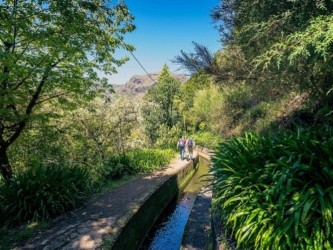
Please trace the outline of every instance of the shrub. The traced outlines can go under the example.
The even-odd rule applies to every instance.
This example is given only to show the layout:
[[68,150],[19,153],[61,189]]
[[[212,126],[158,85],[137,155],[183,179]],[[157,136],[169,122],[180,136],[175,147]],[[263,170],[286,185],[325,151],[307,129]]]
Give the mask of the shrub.
[[170,163],[171,159],[175,157],[175,151],[170,149],[165,150],[157,149],[137,149],[135,150],[129,151],[127,155],[130,159],[132,165],[133,165],[137,172],[143,173],[147,173],[152,171],[156,169],[167,165]]
[[332,230],[333,224],[332,214],[333,206],[333,191],[332,187],[333,177],[333,137],[331,128],[323,128],[292,131],[284,131],[277,134],[269,134],[261,136],[254,134],[247,134],[243,137],[238,137],[220,144],[213,159],[213,174],[215,178],[215,189],[216,197],[214,202],[215,206],[223,209],[228,224],[234,233],[238,246],[253,249],[331,249],[333,240]]
[[87,171],[81,168],[75,167],[67,167],[56,165],[49,166],[37,166],[15,175],[10,183],[2,183],[0,187],[0,207],[2,208],[0,212],[0,225],[16,225],[23,222],[30,221],[40,221],[49,219],[77,207],[85,201],[89,196],[91,185],[90,179]]
[[161,125],[158,131],[158,138],[155,144],[156,147],[163,149],[175,149],[176,147],[177,142],[181,133],[181,130],[177,127],[175,126],[170,129],[165,125]]
[[137,173],[136,172],[131,162],[131,159],[126,155],[113,155],[108,158],[105,162],[103,167],[101,168],[102,176],[104,176],[104,180],[113,179],[118,179],[124,176],[129,175]]
[[147,173],[152,171],[162,166],[166,166],[175,155],[175,153],[173,150],[151,149],[134,149],[129,151],[123,156],[116,155],[116,156],[109,157],[104,166],[101,170],[103,176],[105,180],[112,179],[118,179],[124,176],[129,175],[140,173]]
[[221,136],[215,134],[207,131],[205,131],[195,134],[194,135],[194,139],[197,145],[211,149],[212,149],[218,146],[222,139]]

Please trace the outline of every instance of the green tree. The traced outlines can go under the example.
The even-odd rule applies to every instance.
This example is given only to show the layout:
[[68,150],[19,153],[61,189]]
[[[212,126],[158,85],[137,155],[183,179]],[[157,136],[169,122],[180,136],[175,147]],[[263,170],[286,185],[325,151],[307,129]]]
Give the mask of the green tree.
[[332,57],[327,55],[332,55],[332,17],[333,5],[332,1],[315,0],[293,1],[286,0],[280,1],[266,0],[262,1],[240,0],[226,0],[221,2],[213,13],[213,17],[219,26],[224,45],[238,45],[244,55],[248,65],[252,66],[251,75],[262,83],[273,82],[279,85],[285,85],[297,87],[302,91],[306,91],[317,96],[326,94],[331,87],[333,78],[332,69]]
[[182,117],[182,121],[181,121],[184,131],[188,131],[186,130],[191,129],[193,130],[195,124],[191,124],[191,118],[194,114],[190,111],[193,106],[195,96],[197,91],[202,89],[208,86],[212,81],[212,77],[206,73],[200,72],[191,76],[191,78],[181,85],[180,94],[181,95],[176,96],[175,101],[175,105],[177,106],[177,110],[178,110]]
[[[200,129],[207,129],[216,132],[221,132],[215,127],[221,127],[217,125],[219,125],[223,122],[221,113],[223,113],[223,97],[219,91],[216,85],[211,84],[205,88],[197,91],[195,95],[193,103],[193,107],[189,111],[190,115],[189,117],[190,121],[194,126],[195,128]],[[214,127],[216,131],[214,131]]]
[[199,44],[195,42],[192,42],[194,46],[194,52],[185,52],[181,50],[180,55],[176,56],[172,61],[173,62],[180,65],[180,69],[184,69],[188,70],[191,74],[200,73],[198,72],[203,71],[211,74],[215,72],[216,62],[215,64],[214,54],[211,52],[209,50],[206,46]]
[[66,114],[61,125],[67,128],[65,137],[66,145],[73,161],[76,163],[81,163],[92,168],[102,165],[106,159],[115,154],[124,154],[129,144],[129,139],[132,130],[135,126],[137,121],[137,110],[132,101],[120,96],[112,95],[111,101],[100,98],[96,98],[83,108],[79,108],[72,112]]
[[113,55],[117,47],[133,51],[133,47],[123,42],[123,34],[134,31],[133,18],[124,3],[114,4],[110,1],[53,1],[49,0],[41,1],[34,0],[30,1],[7,0],[0,3],[0,51],[1,55],[0,70],[0,170],[3,177],[6,181],[10,181],[13,171],[8,155],[8,149],[19,137],[27,126],[28,122],[39,117],[34,115],[35,108],[47,101],[57,99],[63,102],[65,96],[78,97],[82,98],[90,95],[97,91],[99,87],[106,86],[106,80],[100,80],[97,72],[101,71],[107,74],[115,72],[115,65],[121,65],[126,59],[115,59]]
[[145,133],[149,139],[149,141],[154,142],[158,139],[158,132],[159,128],[161,125],[162,115],[162,111],[159,105],[153,102],[151,102],[145,101],[142,106],[142,114],[144,121],[143,120],[144,125],[144,129]]
[[[179,94],[181,83],[172,76],[168,70],[167,64],[165,65],[162,70],[159,76],[157,83],[150,88],[145,96],[145,100],[146,104],[144,109],[143,107],[143,114],[145,119],[146,127],[153,129],[149,132],[152,134],[147,136],[155,142],[156,138],[156,131],[160,125],[164,124],[171,128],[176,124],[179,118],[175,103],[175,97]],[[152,114],[155,114],[154,119],[150,118]],[[154,134],[154,136],[151,135]]]
[[112,133],[111,134],[114,140],[113,143],[119,154],[125,155],[125,152],[130,143],[129,142],[131,132],[137,123],[138,121],[138,114],[137,109],[133,101],[130,100],[123,97],[119,97],[117,101],[113,103],[112,108],[112,115],[111,119],[113,127]]
[[64,164],[71,154],[69,154],[65,146],[66,144],[64,139],[66,135],[71,128],[63,126],[63,122],[62,111],[50,103],[46,104],[41,107],[36,109],[34,115],[43,116],[52,112],[52,115],[45,116],[46,119],[39,119],[29,123],[18,139],[12,144],[8,151],[8,156],[13,166],[15,166],[15,172],[18,173],[30,167],[38,165],[46,166],[52,164],[64,165]]

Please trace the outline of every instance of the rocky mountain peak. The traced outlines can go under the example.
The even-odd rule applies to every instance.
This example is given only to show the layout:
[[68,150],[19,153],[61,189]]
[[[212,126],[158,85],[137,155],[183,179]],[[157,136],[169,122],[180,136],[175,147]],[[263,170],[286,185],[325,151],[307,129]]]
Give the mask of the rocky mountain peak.
[[[117,93],[122,93],[126,94],[135,95],[146,92],[149,88],[157,82],[160,72],[155,72],[157,73],[150,73],[150,77],[147,75],[135,75],[130,78],[124,85],[114,85],[114,88]],[[175,78],[181,82],[184,82],[189,78],[184,74],[170,73],[173,75],[174,79]]]

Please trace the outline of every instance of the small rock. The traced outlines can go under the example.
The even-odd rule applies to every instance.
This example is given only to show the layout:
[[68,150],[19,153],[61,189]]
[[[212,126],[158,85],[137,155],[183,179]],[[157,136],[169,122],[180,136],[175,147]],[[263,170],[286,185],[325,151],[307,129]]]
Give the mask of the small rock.
[[90,228],[84,227],[86,228],[80,228],[77,230],[80,234],[84,234],[90,231]]
[[93,214],[95,215],[91,215],[90,217],[92,220],[96,220],[99,219],[100,215],[98,214]]

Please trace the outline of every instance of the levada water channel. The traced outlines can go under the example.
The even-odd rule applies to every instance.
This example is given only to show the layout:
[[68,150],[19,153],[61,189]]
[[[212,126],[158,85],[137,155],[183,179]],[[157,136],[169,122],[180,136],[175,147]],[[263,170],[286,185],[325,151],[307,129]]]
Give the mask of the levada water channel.
[[206,180],[209,169],[210,162],[204,158],[200,157],[198,168],[193,177],[182,193],[174,197],[174,198],[163,211],[147,235],[138,250],[159,250],[164,249],[173,250],[179,250],[181,247],[182,239],[185,227],[197,196],[202,187],[207,184]]

